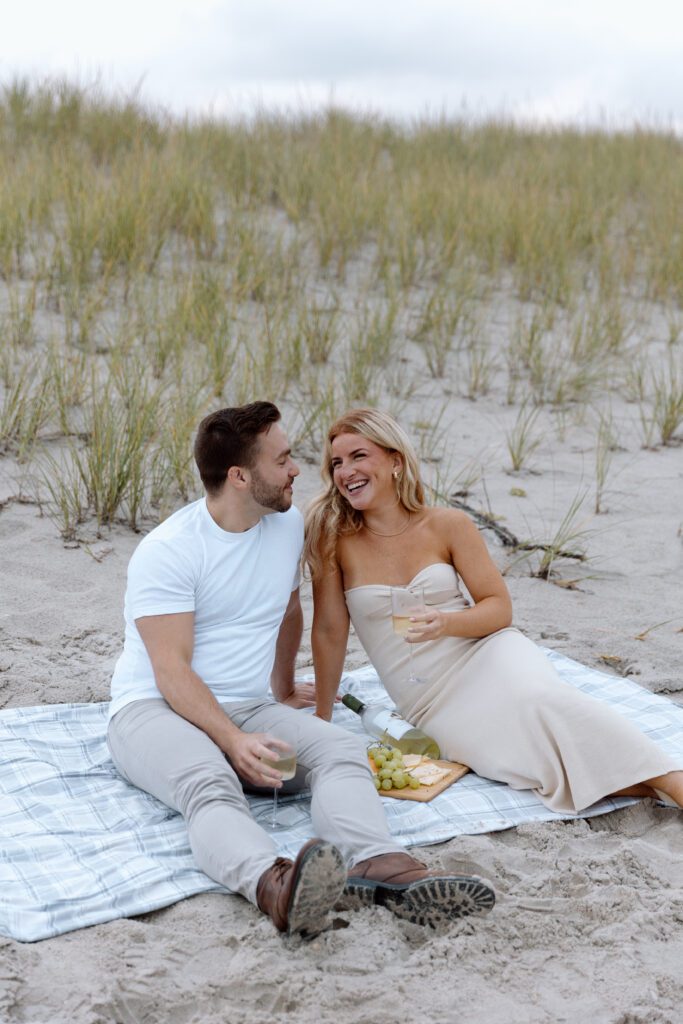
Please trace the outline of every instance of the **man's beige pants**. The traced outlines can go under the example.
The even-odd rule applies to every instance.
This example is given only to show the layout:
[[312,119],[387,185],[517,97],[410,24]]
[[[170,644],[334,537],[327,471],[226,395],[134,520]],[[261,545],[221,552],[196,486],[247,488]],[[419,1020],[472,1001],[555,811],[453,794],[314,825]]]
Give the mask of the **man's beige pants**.
[[[181,813],[186,821],[191,847],[198,866],[214,880],[256,903],[256,886],[261,875],[278,857],[273,839],[253,820],[240,779],[222,751],[203,731],[175,713],[163,699],[145,699],[128,704],[113,717],[108,728],[108,743],[116,768],[125,779]],[[279,792],[291,792],[308,785],[311,791],[311,812],[314,835],[336,845],[349,867],[372,856],[403,850],[390,836],[381,802],[373,784],[362,739],[302,711],[268,700],[252,700],[221,705],[232,721],[243,731],[268,733],[291,744],[297,752],[297,776]]]

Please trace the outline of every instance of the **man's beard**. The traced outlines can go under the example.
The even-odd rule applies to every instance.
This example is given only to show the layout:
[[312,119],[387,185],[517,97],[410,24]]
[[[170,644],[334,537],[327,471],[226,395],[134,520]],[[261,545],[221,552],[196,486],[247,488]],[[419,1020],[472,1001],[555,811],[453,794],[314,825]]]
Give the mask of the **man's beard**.
[[292,495],[281,487],[268,484],[254,467],[251,471],[252,483],[251,493],[254,500],[261,506],[277,512],[286,512],[292,505]]

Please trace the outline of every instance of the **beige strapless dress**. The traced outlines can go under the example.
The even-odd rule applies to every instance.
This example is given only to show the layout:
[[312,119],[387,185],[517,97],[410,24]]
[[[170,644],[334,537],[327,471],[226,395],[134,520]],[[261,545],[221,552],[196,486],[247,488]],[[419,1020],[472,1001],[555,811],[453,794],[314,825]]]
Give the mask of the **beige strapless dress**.
[[[413,645],[414,670],[424,682],[410,685],[408,644],[392,630],[389,585],[366,585],[346,590],[346,601],[354,628],[383,684],[405,718],[435,738],[445,758],[467,764],[481,776],[507,783],[515,789],[534,789],[545,804],[557,812],[576,812],[619,790],[680,767],[654,743],[615,710],[564,682],[538,647],[515,628],[506,628],[482,639],[448,638]],[[437,563],[422,569],[410,583],[423,586],[427,605],[454,612],[469,607],[460,589],[458,574],[451,564]]]

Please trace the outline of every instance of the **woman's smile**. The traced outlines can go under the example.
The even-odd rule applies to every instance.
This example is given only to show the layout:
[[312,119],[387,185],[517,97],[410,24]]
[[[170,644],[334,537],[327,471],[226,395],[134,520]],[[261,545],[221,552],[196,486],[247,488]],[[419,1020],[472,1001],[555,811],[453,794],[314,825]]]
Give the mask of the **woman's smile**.
[[366,439],[354,434],[341,434],[332,443],[332,459],[331,468],[335,484],[339,491],[356,507],[356,501],[372,496],[383,497],[385,491],[392,494],[392,460],[384,450]]

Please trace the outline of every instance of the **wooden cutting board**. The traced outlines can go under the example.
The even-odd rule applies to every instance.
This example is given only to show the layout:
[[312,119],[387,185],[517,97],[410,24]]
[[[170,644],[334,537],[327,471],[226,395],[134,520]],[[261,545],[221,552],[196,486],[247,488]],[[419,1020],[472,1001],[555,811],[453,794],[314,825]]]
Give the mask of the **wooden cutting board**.
[[470,769],[462,764],[445,760],[437,760],[432,763],[448,770],[448,774],[438,782],[430,786],[421,785],[418,789],[411,789],[407,787],[403,789],[379,790],[380,795],[385,797],[422,802],[430,801],[466,774]]

